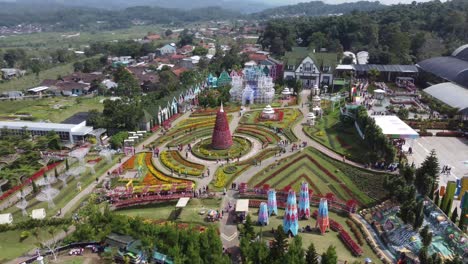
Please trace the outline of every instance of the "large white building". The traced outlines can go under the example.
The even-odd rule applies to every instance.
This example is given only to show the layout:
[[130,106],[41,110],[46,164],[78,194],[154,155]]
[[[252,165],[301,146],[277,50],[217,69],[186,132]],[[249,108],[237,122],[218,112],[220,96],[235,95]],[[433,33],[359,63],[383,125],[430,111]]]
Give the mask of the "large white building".
[[0,121],[0,134],[2,133],[3,129],[7,129],[9,134],[10,133],[17,135],[21,135],[26,131],[30,132],[34,136],[42,136],[47,134],[48,132],[53,131],[57,133],[63,141],[67,141],[73,144],[77,141],[83,140],[85,136],[89,134],[93,131],[93,127],[86,126],[86,120],[78,124],[72,124],[52,123],[40,122],[18,121]]

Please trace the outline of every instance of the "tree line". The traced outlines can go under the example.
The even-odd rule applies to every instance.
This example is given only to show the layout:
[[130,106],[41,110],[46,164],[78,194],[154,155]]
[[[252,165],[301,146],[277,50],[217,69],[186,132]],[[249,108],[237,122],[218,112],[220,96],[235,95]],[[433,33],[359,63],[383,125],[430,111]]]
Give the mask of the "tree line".
[[354,12],[340,16],[326,17],[302,17],[270,20],[265,23],[265,28],[258,42],[265,48],[269,48],[274,55],[281,56],[293,46],[297,45],[310,47],[317,50],[325,47],[328,51],[339,52],[346,50],[356,52],[364,50],[370,53],[369,63],[382,64],[410,64],[431,56],[447,54],[466,42],[468,37],[468,2],[461,0],[455,0],[442,3],[438,0],[425,3],[400,4],[379,10],[367,12]]

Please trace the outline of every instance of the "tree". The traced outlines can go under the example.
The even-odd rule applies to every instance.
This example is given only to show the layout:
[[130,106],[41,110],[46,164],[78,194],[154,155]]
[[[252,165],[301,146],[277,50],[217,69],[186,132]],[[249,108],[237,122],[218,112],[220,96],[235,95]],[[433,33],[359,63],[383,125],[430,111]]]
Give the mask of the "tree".
[[380,75],[380,71],[379,71],[376,69],[370,69],[368,73],[368,74],[370,78],[371,82],[375,82],[376,80]]
[[337,258],[336,249],[334,246],[330,245],[327,250],[327,251],[322,254],[322,257],[321,264],[337,264]]
[[274,237],[270,251],[270,258],[271,262],[277,262],[283,260],[286,250],[288,247],[287,235],[286,234],[283,230],[283,226],[281,225],[280,224],[275,232]]
[[137,80],[128,70],[123,67],[119,67],[115,73],[114,76],[115,81],[118,83],[118,87],[115,90],[117,95],[121,95],[132,96],[137,95],[141,93],[141,88]]
[[429,225],[425,225],[423,229],[421,229],[420,233],[419,233],[421,237],[421,241],[423,245],[423,247],[428,248],[432,242],[432,233],[429,228]]
[[455,207],[452,213],[451,218],[450,218],[453,223],[457,223],[456,222],[458,218],[458,211],[456,207]]
[[123,131],[116,134],[115,134],[110,138],[109,143],[110,143],[112,148],[115,149],[120,148],[123,146],[123,142],[128,136],[128,132]]
[[400,119],[408,119],[409,115],[409,112],[407,108],[403,107],[402,107],[398,110],[397,115]]
[[243,227],[243,232],[242,232],[245,237],[250,240],[254,238],[255,237],[255,233],[252,221],[250,215],[247,215],[246,220]]
[[432,195],[435,189],[435,182],[439,172],[439,163],[436,155],[433,149],[423,162],[420,167],[416,170],[415,185],[418,191],[422,195]]
[[192,52],[193,55],[204,56],[208,53],[208,49],[205,48],[200,46],[197,46]]
[[165,32],[165,36],[168,37],[173,34],[173,31],[169,29],[168,28]]
[[319,264],[318,257],[319,256],[317,252],[313,243],[314,242],[311,242],[307,250],[306,254],[306,258],[305,260],[306,264]]
[[428,264],[432,264],[432,259],[428,254],[427,247],[422,247],[419,252],[418,256],[420,264],[421,263]]
[[302,247],[302,240],[301,236],[295,236],[293,240],[289,245],[288,251],[286,254],[285,259],[287,259],[289,263],[305,264],[305,260],[304,255],[305,255],[304,251]]
[[434,201],[435,205],[439,207],[440,205],[440,199],[439,190],[437,190],[434,195]]
[[186,46],[184,45],[189,45],[193,44],[193,35],[186,29],[184,29],[181,33],[179,37],[179,47]]

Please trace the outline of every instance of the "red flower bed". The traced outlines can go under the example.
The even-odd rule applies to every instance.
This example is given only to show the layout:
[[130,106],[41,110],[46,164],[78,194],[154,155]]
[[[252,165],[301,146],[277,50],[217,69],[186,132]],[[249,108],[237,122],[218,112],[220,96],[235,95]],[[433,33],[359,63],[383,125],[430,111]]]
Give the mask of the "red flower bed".
[[363,255],[363,251],[360,247],[345,230],[341,230],[339,233],[339,235],[342,240],[345,244],[351,251],[354,255],[359,256]]
[[53,169],[59,165],[62,161],[48,165],[46,168],[43,168],[38,171],[29,178],[23,183],[19,185],[13,187],[4,193],[0,197],[0,201],[4,200],[10,196],[14,193],[20,190],[25,186],[36,180],[41,177],[47,172]]
[[438,132],[437,131],[436,136],[443,137],[463,137],[464,135],[464,133],[463,132],[453,131],[450,131],[446,132]]
[[91,163],[97,163],[101,161],[103,159],[100,157],[95,158],[97,159],[92,159],[87,161],[87,163],[93,164]]
[[343,227],[337,222],[331,219],[329,219],[330,228],[334,231],[337,232],[339,232],[343,230]]
[[126,170],[133,169],[135,164],[134,165],[135,161],[136,155],[134,155],[131,157],[126,161],[124,163],[122,166],[123,169]]

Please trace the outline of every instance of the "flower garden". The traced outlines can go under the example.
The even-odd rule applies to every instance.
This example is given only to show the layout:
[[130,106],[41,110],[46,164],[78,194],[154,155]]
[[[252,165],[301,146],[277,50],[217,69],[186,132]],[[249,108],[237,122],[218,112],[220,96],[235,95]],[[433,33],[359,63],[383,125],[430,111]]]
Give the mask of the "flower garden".
[[192,154],[197,157],[203,159],[210,160],[214,160],[230,158],[236,158],[244,155],[250,151],[252,144],[248,139],[242,137],[234,136],[233,139],[233,145],[228,149],[223,150],[219,150],[211,148],[211,137],[203,140],[199,142],[192,147]]
[[205,166],[203,165],[191,162],[183,158],[178,151],[165,151],[160,154],[160,158],[163,165],[167,167],[169,170],[183,174],[194,176],[201,176],[205,169]]
[[248,169],[255,165],[255,161],[259,161],[264,160],[273,156],[281,150],[278,146],[273,148],[269,148],[262,151],[255,156],[246,160],[223,166],[218,167],[216,171],[215,176],[211,185],[212,189],[219,190],[230,185],[236,178]]
[[261,142],[264,147],[270,144],[276,144],[280,141],[280,137],[274,132],[267,128],[261,126],[251,125],[241,125],[243,126],[239,126],[236,130],[235,133],[248,136],[253,137],[257,139]]
[[[172,129],[167,133],[160,137],[151,144],[153,146],[158,146],[167,142],[170,147],[192,143],[198,139],[211,135],[215,120],[215,116],[202,116],[204,117],[188,118],[180,122]],[[232,116],[228,114],[228,121],[232,120]]]
[[[122,165],[122,169],[121,174],[130,171],[135,171],[139,170],[141,172],[141,177],[136,179],[125,178],[121,178],[118,182],[127,183],[131,180],[134,185],[135,183],[134,191],[138,191],[143,188],[147,186],[164,185],[169,189],[171,184],[177,184],[188,183],[193,184],[193,182],[188,180],[176,178],[171,176],[166,175],[154,166],[152,159],[152,152],[140,152],[133,156],[129,159]],[[114,173],[119,173],[119,171],[114,171]]]
[[295,124],[300,118],[302,116],[302,112],[299,109],[285,108],[284,109],[280,109],[283,113],[283,119],[280,121],[273,121],[261,120],[260,116],[262,111],[261,110],[257,111],[251,111],[244,114],[239,123],[241,125],[253,125],[259,127],[265,127],[269,129],[277,129],[284,134],[287,139],[292,142],[298,141],[297,136],[293,133],[292,129]]
[[386,193],[383,187],[384,175],[366,171],[341,163],[325,156],[313,148],[309,147],[287,158],[278,161],[275,165],[258,172],[250,181],[247,185],[259,188],[267,184],[273,188],[277,189],[292,188],[299,191],[301,181],[305,181],[309,183],[309,188],[312,189],[314,194],[321,195],[328,193],[334,193],[339,199],[347,201],[351,199],[357,201],[361,206],[365,206],[383,198]]
[[[220,109],[217,107],[215,108],[210,108],[200,109],[193,112],[190,116],[191,118],[196,117],[202,117],[211,116],[215,116],[217,112]],[[229,113],[236,112],[240,111],[240,107],[235,105],[231,106],[227,106],[226,104],[223,108],[225,112]]]

